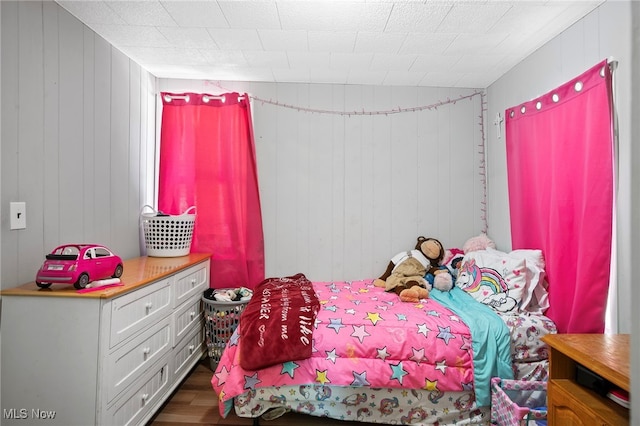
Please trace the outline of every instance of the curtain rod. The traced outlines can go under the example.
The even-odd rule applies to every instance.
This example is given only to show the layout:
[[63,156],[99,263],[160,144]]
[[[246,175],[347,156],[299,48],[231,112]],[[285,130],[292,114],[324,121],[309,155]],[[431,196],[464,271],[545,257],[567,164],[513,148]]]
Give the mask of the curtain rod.
[[[174,95],[164,94],[164,98],[167,103],[175,99],[179,99],[184,100],[188,103],[190,98],[189,95]],[[224,103],[226,100],[226,95],[202,95],[202,99],[205,103],[211,100],[220,100]],[[239,95],[237,100],[244,100],[244,95]]]

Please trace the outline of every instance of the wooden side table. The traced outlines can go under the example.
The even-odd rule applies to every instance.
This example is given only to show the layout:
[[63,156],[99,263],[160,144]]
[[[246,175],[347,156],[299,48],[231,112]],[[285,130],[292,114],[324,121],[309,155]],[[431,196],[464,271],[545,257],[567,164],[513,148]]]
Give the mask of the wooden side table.
[[550,348],[550,368],[548,386],[548,413],[549,425],[554,426],[593,425],[609,425],[613,426],[628,425],[630,417],[628,409],[588,388],[579,385],[576,381],[576,366],[579,364],[626,391],[630,392],[629,334],[612,335],[596,334],[553,334],[541,338]]

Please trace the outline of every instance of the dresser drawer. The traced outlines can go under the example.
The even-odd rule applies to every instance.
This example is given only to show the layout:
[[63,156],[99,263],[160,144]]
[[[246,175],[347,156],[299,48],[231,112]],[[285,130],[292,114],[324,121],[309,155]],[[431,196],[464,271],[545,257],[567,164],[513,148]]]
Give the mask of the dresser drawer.
[[177,274],[175,278],[176,282],[172,286],[172,290],[174,294],[173,301],[174,299],[173,306],[175,308],[196,295],[201,296],[208,286],[209,280],[209,265],[210,263],[207,259],[207,261],[200,263]]
[[120,347],[114,353],[109,356],[107,381],[108,385],[108,402],[112,401],[117,395],[138,379],[143,372],[160,358],[171,351],[171,335],[170,318],[165,319],[148,329],[144,333]]
[[171,309],[170,299],[171,293],[171,283],[175,279],[172,277],[157,282],[149,286],[114,299],[111,304],[110,337],[110,348],[114,347],[148,326],[161,320],[165,317],[169,316]]
[[174,349],[174,353],[172,361],[173,376],[174,380],[181,380],[183,375],[187,373],[189,369],[193,366],[203,353],[204,331],[202,327],[200,328],[179,342],[178,346]]
[[107,418],[104,423],[108,425],[129,426],[127,425],[139,424],[146,418],[150,417],[151,411],[162,399],[170,387],[169,376],[169,357],[167,356],[145,373],[131,390],[126,392],[121,399],[118,399],[107,411]]
[[172,345],[174,346],[195,328],[203,328],[204,324],[202,310],[202,302],[200,297],[187,302],[173,314],[173,336]]
[[629,424],[629,410],[606,398],[602,398],[594,392],[581,386],[569,379],[553,379],[548,382],[548,402],[549,424],[560,425],[585,426],[616,426]]

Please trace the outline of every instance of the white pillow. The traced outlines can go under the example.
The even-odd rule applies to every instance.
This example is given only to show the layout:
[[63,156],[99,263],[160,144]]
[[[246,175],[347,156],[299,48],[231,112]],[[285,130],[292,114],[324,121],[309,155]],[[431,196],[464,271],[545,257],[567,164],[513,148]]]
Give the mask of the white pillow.
[[549,307],[546,277],[545,276],[545,262],[542,250],[532,249],[518,249],[509,253],[510,256],[518,258],[523,257],[526,259],[528,274],[528,279],[527,290],[522,300],[521,309],[532,313],[543,314]]
[[477,300],[499,312],[509,314],[519,314],[528,286],[528,276],[527,263],[524,257],[517,257],[492,249],[487,249],[466,253],[457,276],[456,284]]

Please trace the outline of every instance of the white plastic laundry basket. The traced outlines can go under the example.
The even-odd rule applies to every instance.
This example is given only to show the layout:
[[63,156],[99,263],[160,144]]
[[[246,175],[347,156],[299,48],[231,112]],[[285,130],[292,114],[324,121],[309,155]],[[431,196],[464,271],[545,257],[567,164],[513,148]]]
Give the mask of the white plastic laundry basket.
[[[147,255],[153,257],[177,257],[189,254],[191,246],[196,215],[188,212],[195,210],[195,206],[190,207],[182,215],[161,215],[149,205],[144,205],[141,211],[141,220],[144,236]],[[151,209],[154,213],[143,213],[145,208]]]

